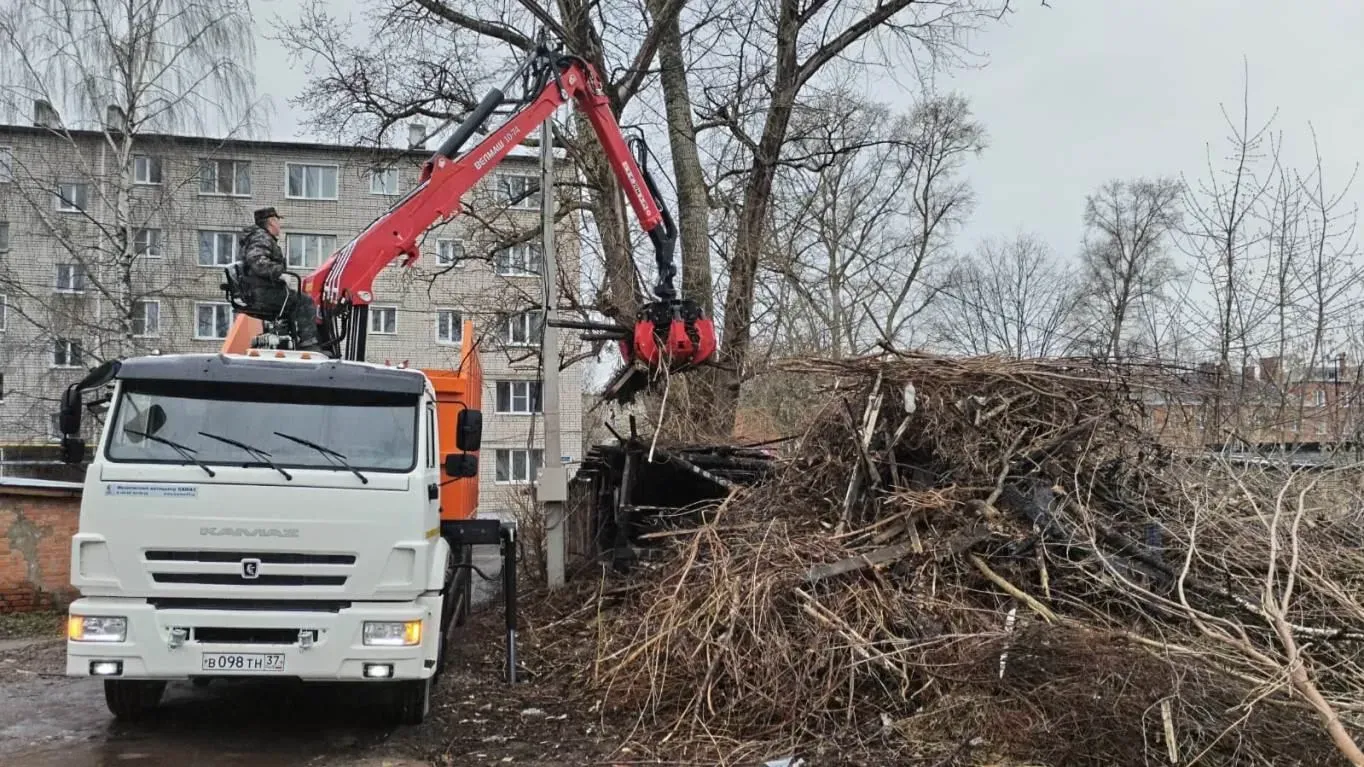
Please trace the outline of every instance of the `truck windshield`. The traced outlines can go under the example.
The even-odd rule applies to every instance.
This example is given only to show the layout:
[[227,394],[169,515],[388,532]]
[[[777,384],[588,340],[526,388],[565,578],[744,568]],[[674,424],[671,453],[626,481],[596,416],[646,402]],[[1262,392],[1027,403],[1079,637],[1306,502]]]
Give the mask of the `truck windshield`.
[[[186,463],[186,455],[166,444],[167,440],[193,450],[192,458],[211,467],[258,465],[274,473],[276,467],[352,471],[312,446],[279,436],[279,432],[317,444],[344,457],[344,464],[358,471],[405,472],[415,469],[419,409],[416,395],[275,387],[206,385],[202,383],[125,381],[109,422],[112,432],[105,452],[109,461]],[[268,460],[221,440],[203,437],[204,430],[268,453]],[[147,440],[145,433],[161,438]]]

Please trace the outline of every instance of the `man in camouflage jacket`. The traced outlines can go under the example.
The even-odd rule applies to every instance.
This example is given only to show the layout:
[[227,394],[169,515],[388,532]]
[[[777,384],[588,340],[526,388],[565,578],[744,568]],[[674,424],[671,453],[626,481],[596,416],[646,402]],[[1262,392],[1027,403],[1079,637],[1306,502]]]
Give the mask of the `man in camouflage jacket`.
[[279,316],[287,312],[297,332],[299,350],[321,351],[317,329],[315,305],[310,296],[291,289],[282,275],[288,266],[278,241],[281,230],[281,218],[273,207],[258,209],[254,214],[255,224],[241,233],[238,259],[244,263],[243,285],[247,301],[255,310]]

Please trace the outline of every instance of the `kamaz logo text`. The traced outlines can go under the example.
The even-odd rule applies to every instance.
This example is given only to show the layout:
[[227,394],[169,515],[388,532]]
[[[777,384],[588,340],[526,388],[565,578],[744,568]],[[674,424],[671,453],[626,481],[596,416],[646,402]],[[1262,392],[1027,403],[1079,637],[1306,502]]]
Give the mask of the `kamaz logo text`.
[[246,528],[224,527],[200,527],[200,536],[259,537],[297,538],[301,536],[298,528]]
[[512,128],[492,147],[475,160],[473,167],[479,171],[509,144],[514,142],[520,132],[519,128]]

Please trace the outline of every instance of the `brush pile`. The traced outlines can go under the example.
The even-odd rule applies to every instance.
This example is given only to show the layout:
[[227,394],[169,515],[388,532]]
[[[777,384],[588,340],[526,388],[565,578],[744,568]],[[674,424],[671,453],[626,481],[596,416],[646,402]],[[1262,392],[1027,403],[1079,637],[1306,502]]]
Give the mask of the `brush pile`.
[[1250,468],[1166,451],[1146,436],[1140,392],[1163,382],[1152,375],[1088,363],[899,356],[790,364],[786,369],[828,383],[824,408],[785,466],[770,481],[734,493],[707,514],[705,525],[671,533],[672,556],[597,603],[558,646],[582,648],[573,681],[611,709],[640,716],[634,740],[642,746],[688,746],[702,762],[755,764],[793,750],[812,765],[854,763],[955,765],[1350,764],[1364,733],[1364,523],[1351,472]]

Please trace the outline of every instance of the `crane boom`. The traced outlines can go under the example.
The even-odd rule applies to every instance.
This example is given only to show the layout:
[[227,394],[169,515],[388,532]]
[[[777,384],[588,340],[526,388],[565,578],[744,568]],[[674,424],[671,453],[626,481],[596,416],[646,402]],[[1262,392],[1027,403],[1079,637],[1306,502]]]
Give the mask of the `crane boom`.
[[[693,301],[679,298],[674,283],[677,230],[646,167],[642,139],[639,161],[631,154],[631,145],[622,134],[597,71],[583,58],[554,52],[542,45],[517,71],[503,88],[490,91],[475,109],[422,166],[417,185],[385,213],[301,280],[301,289],[312,297],[320,311],[322,343],[334,348],[344,340],[346,359],[364,359],[367,308],[374,298],[373,282],[382,269],[401,257],[406,268],[420,259],[419,240],[428,229],[460,214],[462,196],[494,170],[522,140],[570,99],[585,114],[640,224],[654,247],[659,279],[653,290],[658,300],[645,305],[633,332],[622,327],[596,326],[619,340],[624,359],[656,366],[662,362],[683,367],[703,363],[715,350],[714,326]],[[524,74],[533,84],[517,112],[469,151],[457,154],[498,107],[507,103],[505,92]]]

